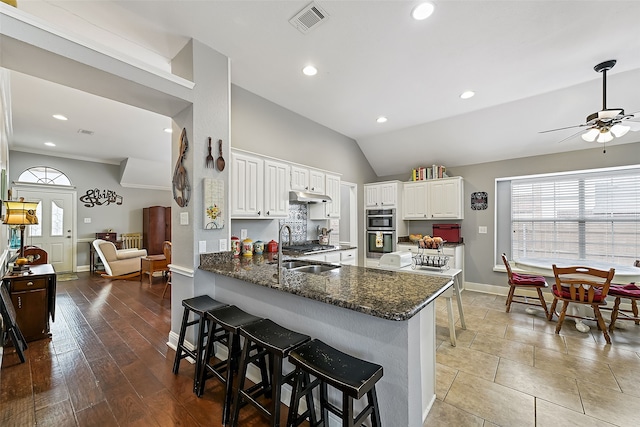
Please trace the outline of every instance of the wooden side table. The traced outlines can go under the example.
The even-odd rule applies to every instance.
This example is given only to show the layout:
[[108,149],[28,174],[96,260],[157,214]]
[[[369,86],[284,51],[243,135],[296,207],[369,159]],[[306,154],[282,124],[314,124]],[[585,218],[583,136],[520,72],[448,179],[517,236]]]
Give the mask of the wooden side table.
[[165,255],[148,255],[148,256],[141,258],[140,282],[142,282],[144,274],[149,274],[149,283],[151,286],[153,279],[153,273],[157,271],[162,271],[164,275],[169,271],[168,264]]
[[6,286],[15,309],[17,323],[27,342],[45,338],[50,336],[49,318],[55,322],[56,274],[52,264],[30,265],[30,273],[14,273],[10,271],[3,277],[3,286]]

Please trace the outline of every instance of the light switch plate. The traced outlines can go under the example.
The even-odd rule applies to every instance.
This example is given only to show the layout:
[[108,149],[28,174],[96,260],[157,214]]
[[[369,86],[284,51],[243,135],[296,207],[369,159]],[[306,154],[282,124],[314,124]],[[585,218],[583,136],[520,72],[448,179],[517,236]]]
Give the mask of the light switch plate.
[[206,241],[199,241],[199,253],[201,254],[206,253],[207,248]]
[[181,212],[179,217],[180,219],[180,225],[188,225],[189,223],[189,217],[188,212]]
[[219,251],[222,252],[227,251],[227,239],[220,239],[219,242]]
[[487,226],[479,226],[479,234],[487,234]]
[[247,237],[247,229],[241,229],[240,235],[240,239],[243,240],[245,240]]
[[91,218],[84,218],[84,223],[87,224],[91,223]]

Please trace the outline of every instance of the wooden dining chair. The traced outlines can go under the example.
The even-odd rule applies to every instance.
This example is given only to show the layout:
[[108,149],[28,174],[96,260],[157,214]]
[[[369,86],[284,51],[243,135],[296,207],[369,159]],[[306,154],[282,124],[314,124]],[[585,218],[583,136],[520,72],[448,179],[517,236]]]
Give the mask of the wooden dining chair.
[[[507,271],[508,277],[508,283],[510,287],[506,303],[506,313],[510,312],[511,303],[516,303],[537,306],[541,306],[545,312],[545,316],[550,320],[550,316],[542,290],[548,288],[548,285],[545,278],[542,276],[526,274],[512,272],[510,264],[504,252],[501,256]],[[530,302],[527,295],[520,294],[516,294],[516,290],[536,289],[539,301]]]
[[[165,257],[167,262],[168,267],[171,262],[172,243],[169,241],[164,241],[163,244],[163,253]],[[168,288],[171,284],[171,272],[170,267],[166,273],[166,282],[163,290],[162,297],[163,299]]]
[[122,245],[122,249],[140,249],[142,244],[142,237],[141,233],[122,233],[121,236]]
[[[630,320],[634,321],[636,325],[640,324],[640,319],[637,300],[640,299],[640,286],[633,282],[625,285],[611,284],[609,291],[609,295],[615,297],[613,309],[611,315],[611,319],[609,327],[609,331],[613,332],[616,320]],[[631,305],[631,309],[621,308],[622,299],[628,299]],[[635,267],[640,267],[640,260],[636,260],[634,264]],[[617,317],[622,314],[622,317]]]
[[[578,266],[564,267],[557,267],[554,263],[553,268],[555,279],[555,283],[552,288],[554,299],[550,311],[552,316],[555,311],[558,301],[563,301],[563,305],[555,331],[559,335],[565,316],[590,320],[596,320],[598,327],[602,331],[607,344],[612,344],[604,321],[600,311],[600,306],[606,306],[606,298],[610,289],[610,285],[615,273],[615,269],[603,270],[587,267]],[[592,306],[595,317],[567,314],[567,309],[570,303]]]

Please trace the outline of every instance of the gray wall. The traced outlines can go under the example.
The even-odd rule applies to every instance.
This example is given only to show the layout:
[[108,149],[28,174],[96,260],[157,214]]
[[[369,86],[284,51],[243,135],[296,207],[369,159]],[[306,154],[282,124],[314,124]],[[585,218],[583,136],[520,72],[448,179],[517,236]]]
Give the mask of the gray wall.
[[[129,188],[122,187],[119,183],[119,165],[113,165],[62,158],[15,151],[10,151],[9,176],[9,182],[13,183],[25,169],[36,166],[48,166],[58,169],[67,175],[77,190],[77,239],[85,239],[94,238],[96,232],[103,232],[107,229],[112,229],[119,234],[129,232],[142,232],[142,208],[155,205],[170,206],[172,199],[171,192],[167,191]],[[91,207],[85,207],[79,199],[89,189],[112,190],[123,197],[123,205],[106,205]],[[78,245],[77,266],[83,266],[88,265],[88,244],[81,241]],[[91,218],[91,223],[85,225],[84,218]]]
[[[377,177],[358,145],[354,140],[282,107],[237,86],[231,85],[231,137],[233,147],[285,160],[342,174],[341,179],[358,184],[358,213],[363,212],[363,183],[376,181]],[[239,228],[245,228],[256,237],[265,238],[277,235],[277,221],[261,220],[234,220],[232,224],[232,233],[239,236]],[[362,242],[363,215],[358,214],[359,242]],[[363,254],[365,250],[360,250],[358,254]]]
[[[465,281],[477,283],[506,286],[505,274],[492,271],[496,262],[494,240],[495,226],[494,222],[495,212],[495,179],[500,178],[536,174],[600,168],[638,164],[640,160],[640,142],[608,146],[606,154],[602,153],[602,147],[550,155],[528,157],[446,169],[449,176],[462,176],[464,180],[464,191],[465,219],[461,221],[461,231],[465,244]],[[470,209],[470,194],[477,191],[484,191],[488,193],[488,210],[476,211]],[[406,180],[406,176],[383,177],[379,180],[395,179]],[[487,234],[478,234],[478,226],[487,226]],[[419,224],[411,224],[411,232],[419,232]],[[425,228],[431,224],[424,224]]]

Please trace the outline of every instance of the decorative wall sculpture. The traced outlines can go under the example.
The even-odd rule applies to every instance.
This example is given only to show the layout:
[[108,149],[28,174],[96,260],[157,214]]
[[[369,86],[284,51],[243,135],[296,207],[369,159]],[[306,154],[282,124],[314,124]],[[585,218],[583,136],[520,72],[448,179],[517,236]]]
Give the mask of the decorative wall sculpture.
[[122,205],[123,201],[123,197],[118,195],[115,191],[109,190],[101,190],[96,188],[87,190],[86,194],[80,197],[79,200],[83,203],[85,207],[91,208],[91,207],[114,204],[118,205]]
[[186,159],[186,153],[188,149],[188,141],[186,132],[186,128],[183,128],[180,138],[180,148],[178,160],[175,167],[172,181],[173,187],[173,197],[179,207],[184,207],[188,206],[191,190],[187,172],[182,162]]

